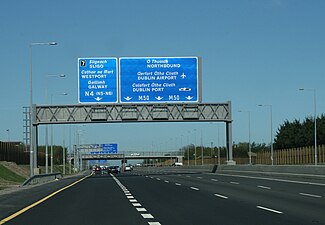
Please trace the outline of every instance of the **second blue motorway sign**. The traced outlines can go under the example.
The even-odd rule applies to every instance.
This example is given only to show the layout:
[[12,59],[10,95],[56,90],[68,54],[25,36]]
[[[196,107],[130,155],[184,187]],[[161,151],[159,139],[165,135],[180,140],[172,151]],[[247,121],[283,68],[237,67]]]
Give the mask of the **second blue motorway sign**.
[[118,101],[117,78],[117,58],[78,58],[78,73],[79,91],[78,95],[79,103],[115,103]]
[[200,102],[200,85],[199,62],[198,57],[147,57],[142,58],[136,57],[124,57],[119,59],[119,68],[120,74],[119,78],[120,100],[121,103],[152,103],[185,102]]

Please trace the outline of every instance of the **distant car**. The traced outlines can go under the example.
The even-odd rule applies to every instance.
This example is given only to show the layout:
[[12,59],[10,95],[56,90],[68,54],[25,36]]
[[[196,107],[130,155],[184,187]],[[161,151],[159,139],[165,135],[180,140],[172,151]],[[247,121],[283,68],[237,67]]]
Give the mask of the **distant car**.
[[102,171],[101,167],[95,167],[94,172],[95,175],[101,175],[102,173]]
[[183,163],[179,162],[176,162],[171,165],[173,166],[183,166]]
[[130,171],[132,170],[131,166],[127,165],[128,166],[125,166],[124,170],[125,172]]
[[107,169],[107,173],[113,173],[118,174],[120,172],[119,167],[120,166],[109,166]]
[[131,153],[131,156],[140,156],[140,154],[138,153]]

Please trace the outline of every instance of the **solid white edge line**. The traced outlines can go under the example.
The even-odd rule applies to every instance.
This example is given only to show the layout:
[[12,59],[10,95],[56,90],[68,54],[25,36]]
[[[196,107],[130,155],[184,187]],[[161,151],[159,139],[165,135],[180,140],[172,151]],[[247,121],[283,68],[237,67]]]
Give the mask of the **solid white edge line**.
[[213,194],[217,197],[219,197],[225,199],[229,199],[227,198],[229,197],[218,194]]
[[311,197],[317,198],[321,198],[323,196],[311,194],[305,193],[298,193],[301,195]]
[[224,174],[218,174],[218,176],[222,176],[239,177],[253,179],[267,180],[274,181],[283,182],[292,183],[303,184],[314,185],[321,186],[325,186],[325,183],[316,183],[312,182],[296,181],[292,180],[278,179],[274,178],[258,177],[250,176],[240,175]]
[[257,206],[257,208],[268,211],[279,214],[283,214],[283,212],[276,210],[268,208],[261,206]]

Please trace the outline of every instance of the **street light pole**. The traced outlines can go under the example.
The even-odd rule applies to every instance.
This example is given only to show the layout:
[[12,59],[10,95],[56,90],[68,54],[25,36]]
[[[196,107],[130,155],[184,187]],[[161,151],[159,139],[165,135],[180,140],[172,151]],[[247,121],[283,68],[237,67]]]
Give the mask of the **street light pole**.
[[[50,170],[52,174],[53,172],[53,125],[51,125],[51,148],[50,150],[51,170]],[[51,94],[51,105],[53,102],[53,94]],[[66,93],[60,93],[62,94],[57,94],[60,95],[69,95]]]
[[[48,174],[48,125],[46,125],[45,138],[46,147],[45,150],[45,155],[46,159],[45,159],[46,174]],[[47,75],[46,78],[53,77],[64,78],[67,76],[64,74],[60,74],[58,75]],[[45,95],[46,99],[46,103],[48,103],[48,79],[46,79],[46,93]],[[51,173],[53,172],[52,170]]]
[[[30,176],[32,177],[34,174],[34,167],[37,166],[37,153],[35,147],[36,147],[33,139],[36,134],[32,133],[34,129],[32,128],[33,124],[32,120],[33,120],[33,75],[33,68],[32,51],[32,47],[38,45],[48,45],[52,46],[53,45],[57,45],[57,43],[55,42],[45,42],[43,43],[31,43],[29,44],[30,56],[30,99],[30,125],[29,123],[30,129]],[[34,158],[35,156],[35,160]]]
[[315,88],[311,89],[307,89],[301,88],[298,90],[303,91],[313,91],[314,99],[314,147],[315,145],[314,158],[315,164],[316,166],[318,162],[317,155],[317,126],[316,109],[316,90]]
[[269,107],[270,111],[270,121],[271,133],[270,137],[271,135],[271,147],[270,145],[271,153],[271,163],[273,167],[274,163],[274,159],[273,144],[273,126],[272,111],[272,105],[264,105],[261,104],[257,106],[264,107]]
[[240,110],[237,112],[247,112],[248,114],[248,128],[249,134],[248,132],[249,137],[249,141],[248,146],[249,150],[248,148],[249,156],[249,163],[251,166],[252,162],[252,158],[251,155],[252,157],[251,146],[251,127],[250,122],[251,124],[250,119],[250,111],[246,111]]
[[196,151],[197,153],[196,148],[196,131],[198,130],[194,129],[195,135],[195,140],[194,153],[194,162],[195,166],[197,166],[196,157],[196,153],[197,155]]

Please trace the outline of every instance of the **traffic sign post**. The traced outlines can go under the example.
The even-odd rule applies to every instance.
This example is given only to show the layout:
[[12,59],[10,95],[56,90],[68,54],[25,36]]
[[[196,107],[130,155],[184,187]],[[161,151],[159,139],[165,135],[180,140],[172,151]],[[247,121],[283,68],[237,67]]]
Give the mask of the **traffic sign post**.
[[201,79],[198,57],[152,57],[144,58],[132,57],[128,58],[124,57],[119,59],[119,69],[120,73],[119,80],[120,102],[123,103],[147,103],[192,102],[200,102],[200,77]]
[[79,103],[116,103],[118,99],[117,98],[118,91],[117,90],[117,58],[78,58],[78,99]]

